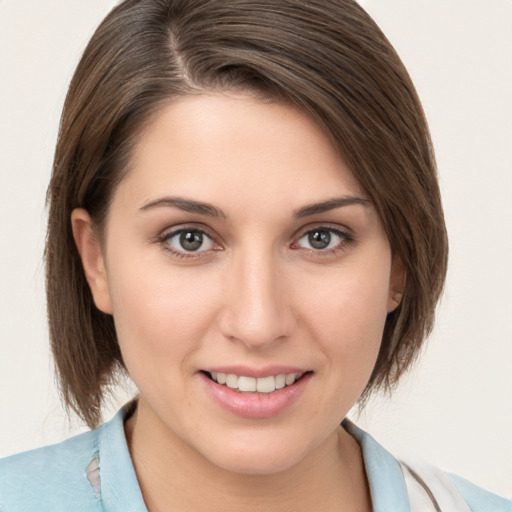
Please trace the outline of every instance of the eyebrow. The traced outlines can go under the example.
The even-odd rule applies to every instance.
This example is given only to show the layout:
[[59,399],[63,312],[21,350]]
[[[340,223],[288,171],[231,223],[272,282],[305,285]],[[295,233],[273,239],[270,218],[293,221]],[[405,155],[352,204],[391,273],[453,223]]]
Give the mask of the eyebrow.
[[[149,202],[141,207],[139,211],[146,211],[163,207],[173,207],[190,213],[194,213],[210,217],[227,219],[227,215],[220,209],[209,203],[178,197],[165,197]],[[369,206],[371,204],[369,200],[361,197],[353,196],[343,196],[338,198],[333,198],[317,203],[307,205],[297,210],[293,214],[295,218],[302,218],[313,215],[327,212],[338,208],[355,205]]]
[[355,205],[370,206],[371,204],[370,200],[361,197],[353,196],[342,196],[344,197],[334,198],[318,203],[307,205],[295,211],[293,215],[297,218],[302,218],[313,215],[327,212],[338,208]]
[[223,218],[227,218],[224,212],[211,204],[179,197],[165,197],[150,202],[141,207],[140,212],[162,207],[174,207],[183,211],[211,217]]

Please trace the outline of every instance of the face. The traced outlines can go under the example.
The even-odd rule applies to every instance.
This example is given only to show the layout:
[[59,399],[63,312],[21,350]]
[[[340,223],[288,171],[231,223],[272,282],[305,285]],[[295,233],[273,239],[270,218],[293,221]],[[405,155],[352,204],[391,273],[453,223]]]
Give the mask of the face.
[[187,97],[165,108],[142,135],[127,174],[113,195],[101,253],[87,248],[87,215],[79,211],[74,213],[75,234],[97,307],[113,315],[126,368],[140,391],[141,408],[172,442],[183,443],[217,466],[238,472],[270,473],[286,469],[312,455],[330,440],[369,380],[379,349],[386,315],[396,304],[390,299],[402,276],[392,258],[391,250],[375,210],[321,129],[293,106],[257,100],[247,95],[209,95]]

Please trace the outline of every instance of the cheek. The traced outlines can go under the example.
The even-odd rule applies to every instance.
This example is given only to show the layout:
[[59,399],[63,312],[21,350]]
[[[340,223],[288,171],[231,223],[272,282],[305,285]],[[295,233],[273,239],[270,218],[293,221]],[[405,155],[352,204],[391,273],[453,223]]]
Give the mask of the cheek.
[[343,379],[344,386],[353,385],[355,390],[365,387],[373,369],[380,347],[387,314],[387,305],[389,290],[389,277],[388,266],[384,264],[376,267],[371,266],[349,272],[341,271],[327,279],[311,283],[310,293],[302,295],[299,300],[308,306],[302,309],[311,333],[311,337],[318,341],[331,366],[333,378]]
[[113,314],[120,346],[125,363],[130,374],[149,368],[154,369],[185,364],[189,353],[194,351],[201,343],[214,318],[215,290],[213,283],[204,276],[191,279],[190,273],[173,271],[169,265],[153,262],[145,262],[142,258],[129,261],[118,258],[109,278],[109,285],[113,307]]
[[305,292],[298,301],[308,305],[305,309],[309,311],[310,317],[318,319],[314,323],[320,328],[337,334],[344,340],[349,333],[355,335],[360,334],[359,338],[363,340],[369,336],[375,338],[372,334],[378,334],[382,332],[387,313],[387,307],[389,291],[389,282],[388,273],[385,266],[381,272],[369,269],[365,272],[359,271],[352,271],[333,273],[321,280],[313,280],[308,287],[305,282]]

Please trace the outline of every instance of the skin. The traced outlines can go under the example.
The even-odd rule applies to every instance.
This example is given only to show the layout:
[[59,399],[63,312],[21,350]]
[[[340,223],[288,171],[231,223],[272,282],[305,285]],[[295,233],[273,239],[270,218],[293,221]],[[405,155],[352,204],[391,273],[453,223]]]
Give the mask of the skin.
[[[137,411],[126,423],[127,439],[146,503],[150,511],[171,510],[313,510],[320,501],[324,510],[372,510],[359,445],[339,424],[367,384],[377,357],[387,313],[398,305],[392,298],[403,287],[404,271],[395,259],[374,208],[322,130],[293,106],[256,99],[247,94],[192,95],[164,108],[142,134],[128,172],[115,191],[101,245],[86,211],[78,209],[71,215],[75,238],[97,308],[113,315],[126,368],[140,391]],[[205,390],[203,368],[236,363],[258,369],[274,364],[289,365],[312,372],[299,398],[284,411],[267,419],[242,418],[219,406]],[[223,211],[221,217],[188,212],[160,199],[170,197],[201,201]],[[199,251],[185,251],[174,233],[181,228],[205,231]],[[309,205],[346,197],[359,199],[354,203],[299,217],[295,213]],[[316,229],[331,239],[327,249],[313,248],[309,234]]]

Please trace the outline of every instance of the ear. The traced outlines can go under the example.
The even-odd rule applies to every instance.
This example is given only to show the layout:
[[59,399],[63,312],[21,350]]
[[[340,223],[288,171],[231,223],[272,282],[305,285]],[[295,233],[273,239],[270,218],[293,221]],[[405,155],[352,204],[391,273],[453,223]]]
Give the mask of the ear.
[[108,314],[112,314],[112,307],[104,258],[101,248],[100,242],[95,232],[90,216],[86,210],[78,208],[74,210],[71,215],[71,221],[74,240],[81,258],[82,263],[86,279],[89,285],[96,307],[101,311]]
[[388,314],[392,312],[400,305],[405,288],[406,280],[406,270],[401,259],[394,253],[391,268],[389,293],[387,307]]

